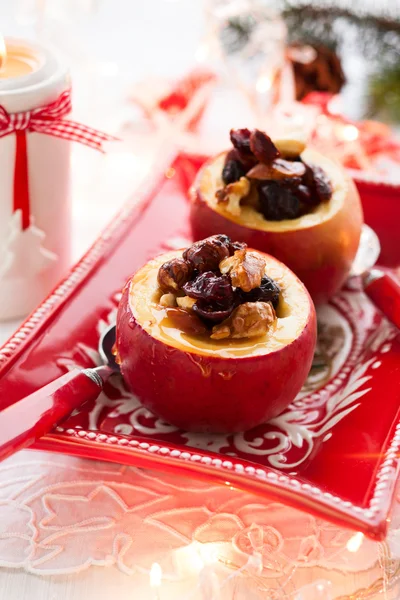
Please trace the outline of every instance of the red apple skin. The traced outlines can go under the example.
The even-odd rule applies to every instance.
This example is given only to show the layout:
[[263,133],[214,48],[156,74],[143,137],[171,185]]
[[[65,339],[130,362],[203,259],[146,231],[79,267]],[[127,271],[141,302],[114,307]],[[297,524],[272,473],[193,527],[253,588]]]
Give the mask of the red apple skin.
[[187,431],[222,433],[232,433],[246,430],[265,422],[281,413],[295,397],[300,390],[310,370],[316,341],[316,316],[314,307],[310,298],[308,321],[299,336],[286,346],[270,354],[240,358],[228,358],[196,354],[172,347],[154,338],[145,331],[133,315],[129,302],[130,285],[126,285],[120,302],[117,319],[117,345],[122,375],[129,388],[138,396],[144,406],[166,421]]
[[209,206],[205,200],[199,186],[203,171],[209,162],[200,169],[190,193],[190,222],[194,241],[200,240],[212,235],[223,233],[235,240],[246,242],[249,246],[278,258],[294,272],[306,286],[315,304],[321,304],[327,301],[342,287],[348,276],[358,247],[363,219],[361,204],[357,190],[352,180],[346,175],[348,186],[347,197],[342,206],[329,220],[307,228],[290,231],[264,231],[250,228],[231,221],[218,213]]

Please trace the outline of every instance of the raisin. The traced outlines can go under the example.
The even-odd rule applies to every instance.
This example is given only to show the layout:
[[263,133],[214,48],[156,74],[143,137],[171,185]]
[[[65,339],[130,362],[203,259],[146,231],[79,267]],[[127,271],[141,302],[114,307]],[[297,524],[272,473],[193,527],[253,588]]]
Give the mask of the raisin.
[[330,181],[324,170],[319,167],[315,166],[311,169],[313,170],[315,191],[318,198],[321,202],[325,202],[329,201],[332,196],[332,186]]
[[237,160],[228,160],[225,164],[222,172],[222,176],[223,182],[227,185],[233,183],[237,181],[246,174],[246,170],[242,163]]
[[261,131],[256,129],[251,133],[250,138],[250,148],[253,153],[259,162],[267,164],[271,162],[280,156],[280,153],[272,141],[271,138]]
[[223,307],[229,306],[233,304],[233,290],[228,276],[222,275],[218,275],[210,271],[198,275],[193,281],[186,283],[183,289],[188,296],[195,299],[215,303]]
[[179,308],[167,308],[165,309],[167,316],[175,327],[179,329],[183,332],[187,334],[198,335],[206,333],[207,329],[199,317],[194,314],[188,312],[187,310]]
[[309,187],[312,196],[314,196],[314,200],[313,204],[316,205],[320,203],[329,201],[332,196],[332,185],[325,171],[320,167],[313,165],[305,165],[306,171],[303,177],[303,184]]
[[302,178],[302,180],[303,184],[311,188],[314,184],[314,176],[312,167],[308,164],[303,162],[303,163],[305,167],[305,172]]
[[230,255],[232,255],[238,250],[243,250],[247,248],[247,244],[245,242],[241,242],[235,241],[237,242],[231,242],[230,245]]
[[301,184],[302,184],[302,178],[300,177],[292,177],[290,178],[286,178],[279,181],[279,184],[294,190],[296,189],[296,191]]
[[299,200],[290,189],[284,187],[273,181],[268,181],[259,186],[259,196],[261,212],[267,220],[276,221],[287,219],[293,219],[299,217],[302,212],[301,205]]
[[297,196],[301,202],[308,206],[315,206],[319,204],[319,200],[317,196],[313,191],[313,190],[306,186],[301,183],[297,188],[295,192]]
[[163,292],[175,292],[181,288],[191,277],[193,272],[193,268],[185,259],[175,258],[161,265],[158,272],[158,284]]
[[230,316],[233,311],[235,306],[233,303],[226,308],[222,308],[217,304],[199,299],[193,306],[193,310],[196,314],[207,322],[214,324],[220,323]]
[[189,262],[193,267],[195,269],[202,273],[206,271],[217,271],[220,263],[222,260],[230,255],[230,245],[231,241],[229,237],[220,233],[195,243],[183,252],[183,258]]
[[250,145],[250,138],[251,134],[250,129],[244,128],[242,129],[231,129],[230,134],[230,139],[234,147],[239,153],[241,157],[252,157],[253,155]]
[[266,275],[263,276],[260,286],[246,293],[241,291],[239,292],[240,296],[240,303],[249,302],[271,302],[275,309],[279,303],[280,289],[278,284],[272,279]]

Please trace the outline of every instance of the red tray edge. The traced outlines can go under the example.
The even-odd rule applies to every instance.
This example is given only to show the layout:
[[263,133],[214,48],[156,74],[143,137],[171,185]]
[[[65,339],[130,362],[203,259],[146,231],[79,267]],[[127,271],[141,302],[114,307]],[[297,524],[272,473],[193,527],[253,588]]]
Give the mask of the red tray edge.
[[[337,524],[352,530],[360,531],[374,541],[383,541],[387,533],[388,524],[387,515],[392,503],[396,477],[392,477],[390,488],[385,482],[385,490],[380,494],[376,488],[382,480],[378,479],[370,505],[366,508],[356,506],[316,487],[303,483],[294,477],[278,472],[273,469],[254,467],[251,462],[240,459],[222,460],[215,453],[215,458],[211,458],[212,452],[206,454],[198,450],[193,452],[190,447],[182,451],[172,445],[160,445],[143,441],[139,438],[131,439],[127,436],[118,436],[81,430],[70,429],[61,434],[50,434],[43,437],[35,443],[34,448],[38,450],[48,450],[93,459],[176,472],[193,474],[207,480],[211,479],[226,485],[233,485],[242,490],[277,499],[280,503],[284,499],[287,504],[299,510],[309,511],[323,519],[330,518]],[[400,443],[400,423],[396,429],[398,437],[396,443],[396,449]],[[395,457],[391,461],[398,475],[398,462]],[[396,453],[392,443],[388,453]],[[101,452],[102,445],[107,445],[107,452]],[[389,459],[385,455],[385,466],[389,466]],[[299,508],[299,494],[302,498],[302,508]]]

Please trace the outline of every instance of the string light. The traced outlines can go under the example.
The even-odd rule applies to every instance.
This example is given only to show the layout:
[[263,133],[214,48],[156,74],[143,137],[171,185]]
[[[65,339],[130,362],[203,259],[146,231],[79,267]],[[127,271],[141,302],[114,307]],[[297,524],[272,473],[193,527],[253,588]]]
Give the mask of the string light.
[[153,563],[150,570],[150,586],[155,592],[155,600],[160,600],[159,589],[161,585],[162,575],[162,571],[161,566],[157,563]]
[[346,141],[354,141],[358,139],[359,135],[359,131],[356,126],[349,124],[343,126],[342,131],[342,138]]
[[362,544],[364,537],[363,533],[359,532],[358,532],[352,536],[347,542],[346,547],[348,551],[354,553],[358,551]]
[[271,78],[267,75],[263,75],[258,78],[258,79],[256,83],[256,91],[260,93],[265,93],[271,89],[272,83]]

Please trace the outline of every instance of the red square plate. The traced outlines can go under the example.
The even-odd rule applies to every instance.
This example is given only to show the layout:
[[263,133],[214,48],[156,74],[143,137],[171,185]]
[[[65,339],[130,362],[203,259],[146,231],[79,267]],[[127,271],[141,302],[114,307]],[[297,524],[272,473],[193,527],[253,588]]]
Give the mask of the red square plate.
[[[122,463],[151,466],[183,473],[193,471],[203,478],[216,480],[271,496],[340,524],[357,529],[376,539],[384,536],[398,469],[400,382],[400,340],[396,330],[385,321],[359,289],[356,283],[345,289],[329,304],[319,310],[319,339],[312,371],[301,393],[284,413],[267,424],[242,434],[206,436],[180,431],[150,414],[125,387],[120,376],[114,376],[96,402],[86,404],[51,433],[37,442],[36,447]],[[100,332],[114,319],[120,290],[130,274],[156,253],[168,248],[185,246],[189,237],[186,190],[201,162],[200,158],[179,156],[172,167],[152,182],[151,189],[143,190],[139,204],[125,207],[68,276],[0,350],[0,398],[3,407],[24,397],[76,365],[87,367],[99,362],[97,347]],[[400,201],[390,205],[392,228],[396,227],[400,217]],[[390,259],[399,263],[400,255]]]

